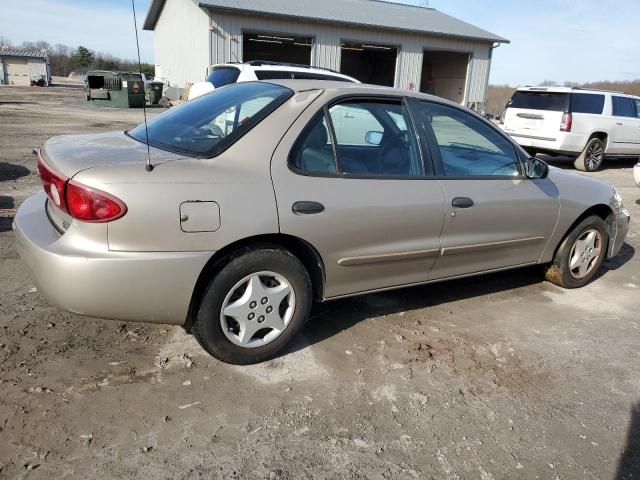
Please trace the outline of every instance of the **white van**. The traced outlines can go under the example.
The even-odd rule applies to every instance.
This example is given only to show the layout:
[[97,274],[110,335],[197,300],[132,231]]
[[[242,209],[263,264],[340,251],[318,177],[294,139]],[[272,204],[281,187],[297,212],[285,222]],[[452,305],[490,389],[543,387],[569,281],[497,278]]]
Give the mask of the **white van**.
[[507,105],[502,128],[533,156],[542,153],[576,156],[574,164],[577,169],[583,171],[594,171],[600,168],[606,157],[640,157],[640,98],[620,92],[616,92],[564,87],[526,87],[517,89]]

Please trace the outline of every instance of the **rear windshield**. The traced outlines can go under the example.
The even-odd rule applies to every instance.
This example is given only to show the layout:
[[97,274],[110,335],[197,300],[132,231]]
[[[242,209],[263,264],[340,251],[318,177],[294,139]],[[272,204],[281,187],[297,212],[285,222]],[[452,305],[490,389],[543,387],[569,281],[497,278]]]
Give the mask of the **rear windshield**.
[[240,69],[233,67],[214,67],[213,71],[209,75],[207,80],[211,83],[217,88],[231,84],[236,82],[240,74]]
[[508,108],[514,108],[538,110],[568,112],[570,95],[568,93],[546,92],[517,91],[513,96],[507,105]]
[[255,73],[256,77],[260,80],[285,79],[295,79],[318,80],[326,80],[348,82],[352,81],[338,76],[327,74],[294,71],[278,70],[256,70]]
[[[248,82],[233,84],[187,102],[164,113],[149,121],[147,126],[149,142],[151,146],[191,156],[211,158],[225,150],[292,96],[293,92],[284,87],[267,83]],[[137,140],[146,143],[145,125],[143,123],[127,133]]]

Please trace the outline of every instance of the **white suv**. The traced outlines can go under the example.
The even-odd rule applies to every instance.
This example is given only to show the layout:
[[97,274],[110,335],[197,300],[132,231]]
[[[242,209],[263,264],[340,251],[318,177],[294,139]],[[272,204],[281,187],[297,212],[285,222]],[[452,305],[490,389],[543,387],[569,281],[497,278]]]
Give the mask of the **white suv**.
[[557,154],[577,157],[574,164],[577,169],[583,171],[595,171],[601,166],[605,157],[640,157],[640,98],[619,92],[605,91],[563,87],[526,87],[517,89],[507,105],[502,128],[533,156],[539,153]]
[[216,64],[208,68],[207,81],[192,84],[188,96],[189,100],[210,92],[217,88],[233,83],[261,80],[294,79],[326,80],[359,83],[356,79],[332,70],[296,64],[266,61],[251,61],[243,63]]

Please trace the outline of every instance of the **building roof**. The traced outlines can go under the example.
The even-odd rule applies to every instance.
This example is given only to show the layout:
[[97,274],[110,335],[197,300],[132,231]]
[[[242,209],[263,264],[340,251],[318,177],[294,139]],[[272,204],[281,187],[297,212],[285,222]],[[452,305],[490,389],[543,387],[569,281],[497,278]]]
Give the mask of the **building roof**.
[[45,50],[30,50],[14,49],[4,48],[0,47],[0,57],[7,56],[15,57],[36,58],[40,58],[45,59],[48,55]]
[[[321,1],[281,0],[199,0],[199,6],[224,11],[286,17],[296,19],[344,24],[364,27],[406,31],[425,34],[433,34],[465,38],[490,42],[510,43],[507,39],[499,36],[431,8],[420,7],[377,0],[325,0]],[[153,0],[146,17],[143,28],[147,30],[153,30],[164,6],[165,0]]]

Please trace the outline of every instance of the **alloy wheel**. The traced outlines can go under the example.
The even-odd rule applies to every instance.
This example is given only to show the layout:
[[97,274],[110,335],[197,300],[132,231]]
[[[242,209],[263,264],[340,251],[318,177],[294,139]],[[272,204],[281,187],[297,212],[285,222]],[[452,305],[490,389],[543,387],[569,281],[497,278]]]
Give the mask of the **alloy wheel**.
[[597,229],[589,228],[582,233],[575,241],[570,252],[569,259],[569,269],[573,277],[577,279],[582,279],[589,275],[593,270],[598,262],[602,248],[602,235]]

